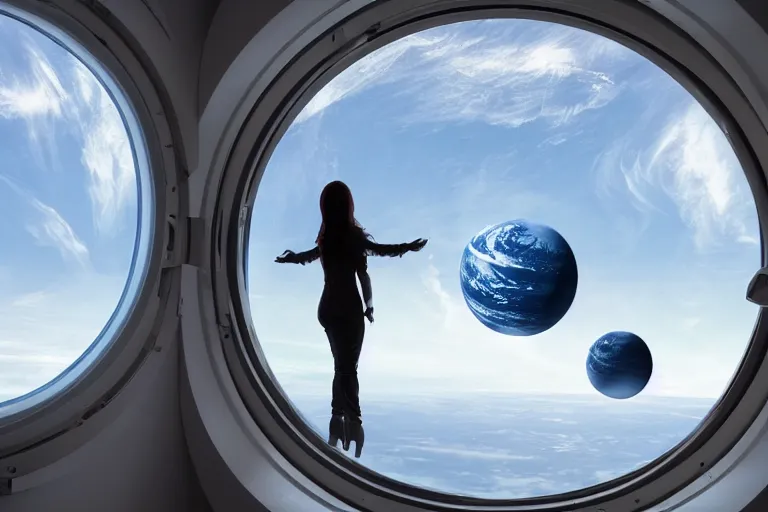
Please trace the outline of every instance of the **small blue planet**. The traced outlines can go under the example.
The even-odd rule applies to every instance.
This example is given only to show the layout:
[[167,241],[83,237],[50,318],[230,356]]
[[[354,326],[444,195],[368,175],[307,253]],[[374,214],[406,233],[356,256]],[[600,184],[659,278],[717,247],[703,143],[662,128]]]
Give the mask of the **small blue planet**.
[[551,328],[567,313],[575,297],[578,279],[577,263],[570,246],[558,232],[547,226],[522,220],[514,220],[485,228],[471,240],[464,250],[460,267],[460,281],[464,298],[470,310],[481,323],[499,333],[516,336],[529,336],[538,334]]
[[633,397],[642,391],[649,381],[653,370],[653,362],[650,350],[645,342],[637,335],[629,332],[614,331],[601,336],[590,348],[586,364],[588,378],[597,391],[608,397],[618,399],[625,399]]

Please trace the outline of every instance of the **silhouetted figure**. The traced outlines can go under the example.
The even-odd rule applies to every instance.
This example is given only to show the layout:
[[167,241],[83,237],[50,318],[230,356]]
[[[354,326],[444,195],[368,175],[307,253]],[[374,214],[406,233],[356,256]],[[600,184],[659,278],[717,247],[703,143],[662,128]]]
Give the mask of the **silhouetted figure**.
[[[332,393],[332,416],[329,427],[329,443],[334,447],[341,438],[344,450],[348,450],[351,441],[355,441],[356,447],[355,457],[360,457],[364,442],[364,432],[362,426],[357,369],[365,331],[364,316],[373,323],[373,309],[371,281],[367,271],[367,256],[401,256],[408,252],[421,250],[427,242],[424,238],[401,244],[377,244],[364,230],[354,217],[354,203],[350,189],[341,181],[330,182],[323,190],[320,199],[322,221],[315,247],[308,251],[297,253],[286,251],[274,261],[281,263],[307,264],[319,258],[323,267],[325,283],[318,309],[318,319],[327,334],[334,360],[334,375]],[[355,279],[356,274],[360,282],[365,306],[364,310]]]

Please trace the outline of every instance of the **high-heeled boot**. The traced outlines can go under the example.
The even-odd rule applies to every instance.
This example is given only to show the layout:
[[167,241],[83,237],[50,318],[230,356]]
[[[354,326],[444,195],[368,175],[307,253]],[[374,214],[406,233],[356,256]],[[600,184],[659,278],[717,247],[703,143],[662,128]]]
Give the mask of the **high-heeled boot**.
[[328,444],[335,448],[339,440],[342,439],[342,445],[346,444],[344,432],[345,432],[344,421],[343,415],[339,414],[332,414],[332,416],[329,425],[329,433]]
[[343,449],[347,452],[353,440],[355,443],[355,458],[359,458],[361,455],[364,443],[365,436],[361,418],[355,415],[345,415],[343,424],[344,426]]

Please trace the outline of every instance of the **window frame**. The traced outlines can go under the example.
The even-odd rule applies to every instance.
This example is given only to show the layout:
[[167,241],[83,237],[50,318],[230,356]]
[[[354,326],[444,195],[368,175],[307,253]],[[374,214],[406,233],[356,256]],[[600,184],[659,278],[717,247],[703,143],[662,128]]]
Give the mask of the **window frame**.
[[[212,244],[206,258],[210,284],[200,287],[197,298],[201,307],[214,310],[205,330],[205,342],[217,379],[227,381],[220,390],[235,406],[238,422],[254,420],[265,455],[307,494],[321,489],[325,496],[363,510],[456,510],[458,506],[473,510],[575,510],[584,508],[622,511],[664,503],[669,506],[682,504],[719,480],[732,468],[717,465],[738,450],[743,454],[760,433],[756,420],[766,421],[761,412],[768,396],[768,365],[764,357],[768,348],[768,329],[761,310],[745,356],[732,382],[698,430],[671,451],[645,467],[606,483],[561,495],[517,500],[491,500],[453,496],[429,491],[385,478],[337,454],[312,431],[282,393],[264,359],[250,318],[244,271],[251,209],[245,199],[257,185],[274,146],[303,106],[329,80],[363,55],[399,38],[440,24],[484,17],[521,17],[566,24],[612,38],[646,57],[681,83],[724,128],[750,183],[761,220],[768,212],[768,189],[761,169],[768,161],[768,141],[755,107],[721,65],[686,33],[644,5],[617,0],[531,1],[500,0],[493,3],[471,0],[392,0],[364,6],[330,26],[322,24],[312,44],[302,43],[287,65],[272,66],[261,75],[236,114],[245,120],[219,144],[232,149],[219,156],[207,183],[220,187],[217,198],[207,213]],[[765,222],[760,222],[762,262],[766,262]]]
[[173,149],[174,136],[164,103],[141,58],[120,34],[120,28],[105,22],[100,13],[79,2],[51,3],[28,0],[3,0],[0,4],[0,14],[24,23],[46,35],[69,51],[89,69],[109,93],[125,123],[137,168],[137,201],[139,213],[131,272],[118,306],[101,333],[81,358],[64,372],[64,377],[0,408],[0,481],[19,481],[69,454],[85,443],[121,412],[119,407],[110,407],[123,387],[140,369],[155,349],[169,305],[178,302],[178,286],[169,270],[179,265],[178,256],[184,225],[175,221],[183,214],[184,204],[177,189],[178,179],[177,157]]

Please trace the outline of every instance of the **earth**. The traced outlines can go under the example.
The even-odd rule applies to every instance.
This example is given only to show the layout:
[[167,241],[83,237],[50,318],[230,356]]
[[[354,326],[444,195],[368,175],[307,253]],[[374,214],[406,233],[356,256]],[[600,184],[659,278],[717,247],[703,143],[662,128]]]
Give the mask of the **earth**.
[[460,268],[461,287],[465,301],[476,318],[487,327],[502,334],[516,336],[532,336],[548,330],[563,318],[573,302],[577,288],[578,274],[575,257],[567,241],[556,231],[550,227],[523,220],[514,220],[488,227],[473,237],[463,252]]
[[646,343],[637,335],[629,332],[618,331],[608,333],[600,337],[590,348],[586,364],[588,378],[597,391],[611,398],[622,399],[630,398],[641,392],[650,380],[653,368],[652,355]]

